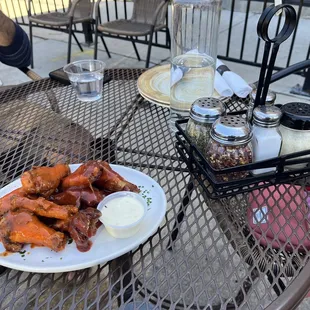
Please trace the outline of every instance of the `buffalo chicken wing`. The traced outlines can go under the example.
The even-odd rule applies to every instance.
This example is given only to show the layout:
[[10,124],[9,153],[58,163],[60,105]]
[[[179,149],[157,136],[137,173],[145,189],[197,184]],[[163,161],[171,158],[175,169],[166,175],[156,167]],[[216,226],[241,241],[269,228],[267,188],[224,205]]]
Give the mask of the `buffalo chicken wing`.
[[22,188],[19,188],[6,195],[1,198],[0,199],[0,216],[1,216],[7,212],[11,209],[11,198],[14,196],[24,197],[26,195]]
[[37,215],[50,218],[61,219],[65,220],[69,218],[71,214],[74,214],[78,212],[78,208],[74,206],[69,205],[65,206],[60,206],[52,202],[47,200],[42,197],[40,197],[34,200],[30,199],[26,197],[12,196],[11,199],[11,210],[21,209],[25,209],[30,211]]
[[57,252],[64,249],[66,242],[66,238],[64,234],[60,232],[58,232],[44,224],[35,216],[31,212],[23,210],[17,211],[10,211],[5,214],[0,221],[0,236],[4,246],[9,251],[15,252],[20,250],[24,244],[28,243],[39,246],[45,246]]
[[26,194],[37,194],[46,197],[50,196],[58,187],[62,179],[67,176],[70,172],[69,165],[59,164],[53,167],[33,167],[33,169],[22,174],[21,179],[22,187]]

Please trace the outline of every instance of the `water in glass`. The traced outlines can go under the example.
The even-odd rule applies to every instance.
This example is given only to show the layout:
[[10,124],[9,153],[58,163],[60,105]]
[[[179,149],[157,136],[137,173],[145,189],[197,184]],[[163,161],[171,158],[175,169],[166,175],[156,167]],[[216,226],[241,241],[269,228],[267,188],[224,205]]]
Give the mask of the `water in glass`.
[[77,95],[77,98],[81,101],[88,102],[97,100],[101,98],[103,81],[103,74],[99,73],[83,73],[82,75],[78,76],[74,76],[70,77],[71,82],[72,86],[75,90]]
[[215,61],[211,56],[196,54],[183,54],[172,59],[171,74],[170,105],[171,114],[170,121],[170,127],[172,131],[176,131],[175,124],[174,126],[176,120],[188,117],[190,108],[192,104],[197,98],[208,97],[213,96],[215,68]]

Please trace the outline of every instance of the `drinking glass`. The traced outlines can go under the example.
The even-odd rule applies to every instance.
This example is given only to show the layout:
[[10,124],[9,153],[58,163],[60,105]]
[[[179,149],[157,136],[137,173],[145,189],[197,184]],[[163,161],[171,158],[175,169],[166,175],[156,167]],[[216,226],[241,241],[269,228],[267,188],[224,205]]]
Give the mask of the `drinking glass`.
[[214,83],[219,27],[221,8],[221,0],[173,0],[172,5],[172,31],[171,54],[170,107],[170,121],[169,125],[171,130],[175,132],[175,121],[189,116],[189,112],[192,104],[195,100],[204,97],[212,97],[214,89]]
[[80,101],[87,102],[95,101],[101,98],[102,96],[103,79],[104,75],[104,69],[106,65],[104,62],[97,60],[82,60],[73,62],[65,66],[63,70],[66,72],[70,80],[72,87],[76,90],[77,97]]

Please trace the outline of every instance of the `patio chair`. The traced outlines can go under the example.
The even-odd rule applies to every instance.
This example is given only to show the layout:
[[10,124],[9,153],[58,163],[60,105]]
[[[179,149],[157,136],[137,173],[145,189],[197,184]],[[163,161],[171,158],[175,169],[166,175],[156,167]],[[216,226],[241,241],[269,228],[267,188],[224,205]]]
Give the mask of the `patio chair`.
[[[165,23],[166,16],[169,0],[134,0],[133,13],[131,19],[120,19],[101,24],[100,10],[99,7],[101,0],[98,0],[96,4],[95,15],[96,22],[95,35],[95,42],[94,59],[97,59],[98,40],[98,36],[100,36],[107,53],[110,58],[109,51],[103,39],[104,33],[115,35],[120,35],[129,37],[132,43],[138,60],[140,60],[140,56],[136,47],[134,37],[145,36],[149,36],[146,64],[146,68],[149,67],[152,43],[154,33],[167,27]],[[167,34],[170,47],[170,38],[169,31],[167,28]]]
[[[29,33],[32,52],[32,57],[33,55],[33,38],[32,31],[33,23],[40,25],[54,27],[55,30],[65,32],[69,35],[68,39],[67,62],[68,64],[71,59],[71,41],[73,36],[77,44],[83,53],[83,49],[77,38],[75,34],[72,30],[72,25],[85,22],[93,22],[93,9],[95,0],[71,0],[67,11],[63,13],[57,12],[48,13],[36,15],[31,13],[32,0],[28,0]],[[32,58],[31,68],[33,68],[33,57]]]

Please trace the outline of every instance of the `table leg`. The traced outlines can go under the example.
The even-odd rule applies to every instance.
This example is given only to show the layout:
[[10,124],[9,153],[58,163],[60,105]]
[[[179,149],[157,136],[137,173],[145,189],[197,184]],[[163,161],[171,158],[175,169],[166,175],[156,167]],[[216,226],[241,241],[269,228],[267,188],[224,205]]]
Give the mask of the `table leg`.
[[191,178],[188,184],[185,191],[185,195],[183,197],[182,201],[177,214],[177,219],[174,223],[173,229],[171,235],[167,248],[168,250],[172,250],[172,244],[176,239],[178,235],[179,231],[179,229],[178,227],[182,222],[184,218],[187,207],[190,201],[191,197],[194,187],[193,181]]

